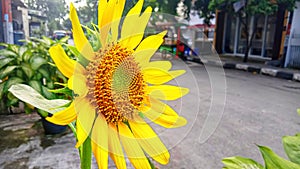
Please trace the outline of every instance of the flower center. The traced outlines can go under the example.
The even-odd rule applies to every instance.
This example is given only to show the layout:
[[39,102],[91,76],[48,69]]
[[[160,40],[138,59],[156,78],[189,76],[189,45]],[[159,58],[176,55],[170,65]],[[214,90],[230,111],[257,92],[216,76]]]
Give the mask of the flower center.
[[117,44],[108,46],[96,53],[95,52],[96,58],[94,61],[90,62],[86,69],[89,74],[87,78],[88,80],[88,87],[89,89],[88,96],[93,104],[97,107],[97,113],[103,114],[105,118],[108,123],[115,123],[127,121],[129,119],[133,118],[134,113],[138,112],[138,110],[142,104],[145,92],[144,89],[146,85],[141,72],[139,66],[133,58],[132,51]]

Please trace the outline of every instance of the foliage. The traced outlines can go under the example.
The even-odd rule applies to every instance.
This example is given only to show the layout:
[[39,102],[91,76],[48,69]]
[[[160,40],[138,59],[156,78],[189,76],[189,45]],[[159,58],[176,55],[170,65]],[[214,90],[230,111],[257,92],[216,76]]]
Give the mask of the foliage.
[[[81,22],[85,25],[92,22],[93,23],[97,23],[97,2],[99,1],[95,0],[86,0],[84,5],[78,8],[78,13],[80,13]],[[77,0],[76,2],[75,0],[75,3],[79,3],[80,1],[81,0]]]
[[65,19],[66,14],[67,16],[68,10],[67,5],[65,1],[66,0],[24,0],[29,9],[40,11],[47,17],[48,25],[50,32],[57,29],[62,29],[62,23]]
[[[66,82],[66,78],[60,73],[54,65],[49,55],[48,51],[51,46],[59,43],[64,45],[68,38],[64,38],[59,41],[54,41],[44,36],[43,39],[32,38],[28,41],[26,41],[25,45],[21,46],[10,44],[1,44],[7,48],[0,50],[0,56],[2,56],[0,59],[0,80],[1,78],[0,87],[0,99],[2,99],[7,107],[10,108],[13,106],[18,106],[19,100],[7,90],[14,84],[26,84],[30,86],[43,95],[45,98],[50,99],[64,98],[65,96],[60,94],[56,94],[49,91],[50,89],[54,89],[59,86],[53,82],[59,82],[63,83]],[[25,104],[25,112],[29,113],[34,109],[30,104]],[[71,52],[69,49],[69,55]]]
[[204,18],[204,23],[208,25],[211,25],[210,20],[214,18],[215,10],[213,10],[209,9],[209,5],[211,1],[209,0],[197,0],[194,5],[194,8],[198,13],[200,17],[200,18]]
[[[265,163],[265,167],[257,162],[251,159],[237,156],[233,157],[225,158],[222,161],[225,165],[224,169],[265,169],[263,168],[270,169],[300,169],[300,133],[299,133],[294,136],[284,136],[282,140],[284,149],[289,159],[290,160],[287,160],[279,156],[275,153],[269,148],[264,146],[258,146],[259,148]],[[300,114],[300,110],[298,108],[298,114]]]

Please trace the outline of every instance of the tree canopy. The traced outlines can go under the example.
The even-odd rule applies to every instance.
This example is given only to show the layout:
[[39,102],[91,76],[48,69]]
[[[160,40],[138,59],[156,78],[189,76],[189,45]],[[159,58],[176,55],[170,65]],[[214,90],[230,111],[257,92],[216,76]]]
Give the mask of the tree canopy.
[[68,8],[66,4],[65,0],[24,0],[29,9],[40,11],[46,15],[48,23],[48,28],[52,31],[56,29],[63,29],[62,24],[65,19],[65,15],[66,16],[68,12]]

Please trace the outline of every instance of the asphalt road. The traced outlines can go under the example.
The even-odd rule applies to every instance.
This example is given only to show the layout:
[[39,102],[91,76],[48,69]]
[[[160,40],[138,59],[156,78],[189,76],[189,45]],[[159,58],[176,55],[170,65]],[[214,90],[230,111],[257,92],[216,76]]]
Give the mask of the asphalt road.
[[[300,118],[295,111],[300,105],[300,83],[234,70],[225,70],[225,74],[220,68],[201,65],[194,63],[186,63],[176,60],[172,60],[175,69],[186,69],[187,73],[176,80],[171,82],[183,86],[190,88],[190,93],[181,100],[169,102],[169,104],[188,120],[188,124],[184,127],[173,129],[167,129],[151,124],[166,145],[170,149],[171,159],[168,165],[158,167],[164,169],[218,169],[223,167],[221,162],[222,158],[237,155],[252,158],[263,163],[261,156],[255,144],[268,146],[281,156],[286,157],[281,142],[281,137],[287,135],[293,135],[300,131],[299,126]],[[37,116],[18,115],[9,117],[1,115],[0,118],[0,168],[75,168],[79,168],[79,159],[77,151],[74,147],[76,141],[71,133],[59,136],[45,136],[35,122],[39,119]],[[109,168],[114,168],[113,163]],[[12,141],[20,141],[13,144]]]
[[[293,135],[300,131],[299,129],[300,119],[296,111],[300,106],[300,83],[276,78],[263,75],[259,75],[241,71],[226,69],[224,74],[225,80],[222,80],[222,69],[211,66],[205,66],[190,62],[186,68],[190,69],[185,77],[180,80],[183,85],[190,87],[191,93],[184,97],[181,111],[181,115],[187,118],[189,122],[187,126],[175,130],[171,132],[167,132],[161,136],[171,145],[171,160],[170,164],[161,168],[211,169],[222,168],[222,158],[233,156],[242,156],[254,159],[263,164],[263,160],[255,144],[268,146],[281,156],[286,157],[282,146],[281,137],[287,135]],[[210,137],[206,140],[201,139],[201,134],[209,132],[205,128],[212,128]],[[208,122],[206,118],[214,113],[213,119]],[[183,63],[174,63],[175,67],[182,67]],[[212,94],[213,90],[219,92],[219,94]],[[226,93],[226,99],[222,99],[224,93]],[[199,94],[196,88],[198,84]],[[174,107],[180,104],[174,103]],[[224,107],[224,113],[220,112]],[[220,80],[211,80],[215,78]],[[197,85],[191,84],[196,82]],[[214,82],[219,84],[211,84]],[[218,126],[215,128],[210,126]],[[194,76],[193,80],[190,79]]]

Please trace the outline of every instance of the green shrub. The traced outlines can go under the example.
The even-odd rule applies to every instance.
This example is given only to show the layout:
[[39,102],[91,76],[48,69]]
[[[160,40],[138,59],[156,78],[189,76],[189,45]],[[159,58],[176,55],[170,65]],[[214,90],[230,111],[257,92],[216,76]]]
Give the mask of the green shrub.
[[[11,107],[19,105],[20,100],[10,93],[8,90],[12,85],[21,83],[29,85],[46,98],[51,99],[65,98],[68,96],[59,92],[51,92],[48,90],[53,90],[61,87],[62,86],[54,82],[66,83],[67,80],[58,70],[51,58],[48,51],[50,47],[57,44],[61,44],[66,47],[66,51],[70,56],[72,53],[68,48],[66,43],[68,39],[68,37],[60,39],[58,42],[46,37],[41,38],[43,39],[31,38],[29,40],[25,41],[25,45],[21,46],[10,44],[0,44],[6,48],[1,50],[0,51],[0,98],[3,102],[6,108],[8,108],[11,112]],[[28,104],[24,104],[24,109],[26,113],[31,112],[34,108]]]

